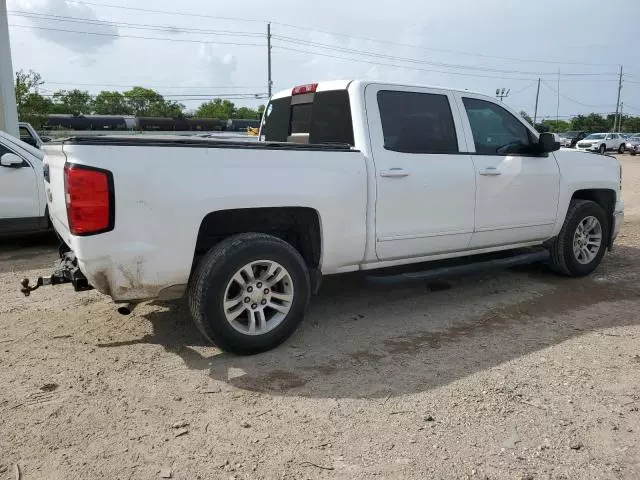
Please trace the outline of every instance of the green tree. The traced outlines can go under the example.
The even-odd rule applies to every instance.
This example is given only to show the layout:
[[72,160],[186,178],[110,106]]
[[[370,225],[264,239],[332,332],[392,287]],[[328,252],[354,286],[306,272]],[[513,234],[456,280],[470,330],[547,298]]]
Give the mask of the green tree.
[[39,74],[31,70],[28,72],[21,70],[16,72],[15,83],[16,104],[20,121],[28,122],[37,129],[41,129],[47,123],[46,115],[52,111],[52,104],[51,100],[39,94],[38,89],[44,82]]
[[53,94],[53,113],[80,115],[82,114],[87,115],[92,113],[92,97],[89,92],[76,89],[71,90],[62,90],[58,91]]
[[544,127],[546,127],[545,131],[554,133],[561,132],[569,131],[571,128],[571,123],[567,121],[561,120],[550,120],[548,119],[541,122]]
[[236,111],[235,106],[230,100],[216,99],[210,101],[209,101],[202,104],[198,107],[194,115],[197,118],[214,118],[223,120],[227,120],[230,118],[239,118],[234,116]]
[[257,110],[246,107],[237,108],[233,115],[233,118],[242,119],[259,119],[260,115]]
[[131,113],[131,110],[124,95],[120,92],[114,91],[102,91],[93,99],[93,111],[95,114],[108,115],[127,115]]
[[621,123],[621,129],[623,132],[636,133],[640,133],[640,117],[623,115]]
[[257,110],[258,114],[258,118],[261,120],[264,114],[264,110],[265,112],[266,106],[264,105],[260,105]]
[[613,118],[610,120],[603,118],[600,114],[592,113],[587,115],[578,115],[571,120],[571,130],[594,132],[606,132],[612,129],[613,125]]
[[183,118],[185,105],[172,101],[166,101],[163,96],[154,90],[137,86],[123,93],[126,103],[133,115],[138,116]]

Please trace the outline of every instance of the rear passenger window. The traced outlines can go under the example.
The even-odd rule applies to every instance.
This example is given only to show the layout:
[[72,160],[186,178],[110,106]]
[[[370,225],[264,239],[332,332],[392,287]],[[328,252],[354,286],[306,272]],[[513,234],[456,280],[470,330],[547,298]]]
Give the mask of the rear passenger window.
[[459,153],[456,131],[449,101],[446,95],[395,91],[379,91],[378,96],[378,101],[384,137],[384,147],[388,150],[405,153],[426,154]]

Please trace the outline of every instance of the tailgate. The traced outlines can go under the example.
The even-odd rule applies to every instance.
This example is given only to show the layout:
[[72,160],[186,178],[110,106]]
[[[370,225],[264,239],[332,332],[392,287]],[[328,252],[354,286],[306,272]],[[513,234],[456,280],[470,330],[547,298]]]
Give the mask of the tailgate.
[[45,144],[43,151],[45,152],[44,165],[44,174],[45,192],[47,200],[47,206],[50,218],[55,229],[65,242],[69,245],[69,231],[65,196],[64,173],[64,168],[66,161],[66,156],[63,150],[62,142],[58,144]]

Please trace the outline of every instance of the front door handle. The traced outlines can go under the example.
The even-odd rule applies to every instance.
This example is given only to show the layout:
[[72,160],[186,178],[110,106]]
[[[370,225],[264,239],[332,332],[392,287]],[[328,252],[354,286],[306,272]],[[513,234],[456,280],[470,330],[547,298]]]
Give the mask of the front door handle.
[[488,167],[488,168],[480,170],[478,174],[485,176],[497,176],[501,175],[501,171],[494,167]]
[[409,175],[409,172],[405,170],[402,168],[390,168],[392,169],[380,171],[380,176],[383,177],[387,177],[396,178],[405,177]]

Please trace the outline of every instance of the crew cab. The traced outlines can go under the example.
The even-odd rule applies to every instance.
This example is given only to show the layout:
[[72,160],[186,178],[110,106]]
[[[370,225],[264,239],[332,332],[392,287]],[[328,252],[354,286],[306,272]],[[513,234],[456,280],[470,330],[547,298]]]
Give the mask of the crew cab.
[[[322,276],[461,257],[473,263],[479,254],[530,248],[548,251],[550,264],[559,273],[570,276],[588,275],[596,268],[618,233],[623,216],[620,166],[616,158],[560,149],[553,134],[538,134],[515,111],[485,95],[449,89],[359,81],[334,81],[296,87],[274,95],[266,108],[258,142],[179,137],[74,137],[45,147],[45,183],[52,222],[63,242],[61,267],[55,275],[36,284],[72,281],[78,290],[92,287],[113,298],[125,314],[140,300],[187,297],[191,315],[204,336],[224,350],[245,354],[268,350],[285,340],[299,325]],[[27,294],[33,289],[26,280],[22,290]]]
[[43,162],[44,152],[0,130],[0,237],[18,235],[43,231],[50,228],[47,213],[47,204],[45,196],[45,185],[43,181]]
[[616,151],[621,154],[625,152],[626,141],[619,133],[593,133],[576,143],[576,149],[582,151],[596,152],[603,154],[607,151]]

